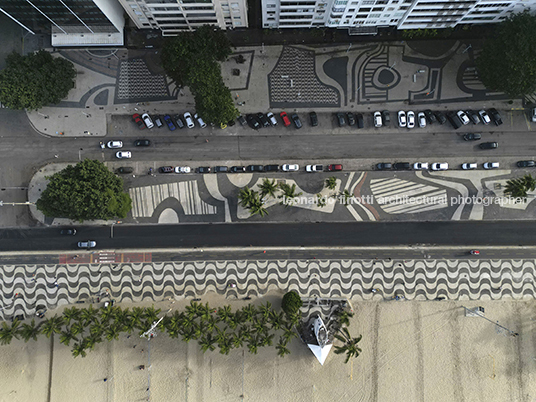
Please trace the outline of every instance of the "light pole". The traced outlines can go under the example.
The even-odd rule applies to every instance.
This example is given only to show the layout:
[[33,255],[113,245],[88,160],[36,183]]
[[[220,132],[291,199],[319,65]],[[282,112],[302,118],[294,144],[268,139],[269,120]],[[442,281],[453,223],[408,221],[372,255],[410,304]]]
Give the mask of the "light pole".
[[472,48],[472,46],[470,43],[462,53],[463,54],[467,52],[468,50]]
[[146,400],[150,401],[150,371],[151,367],[150,352],[151,343],[150,342],[151,339],[157,336],[156,329],[157,325],[163,320],[163,316],[157,321],[153,322],[151,328],[139,337],[143,337],[147,338],[148,342],[148,385],[147,389],[148,395],[148,399]]
[[35,205],[35,203],[27,201],[21,203],[13,202],[6,202],[0,201],[0,206],[8,205],[11,206],[21,206],[28,205],[26,206]]

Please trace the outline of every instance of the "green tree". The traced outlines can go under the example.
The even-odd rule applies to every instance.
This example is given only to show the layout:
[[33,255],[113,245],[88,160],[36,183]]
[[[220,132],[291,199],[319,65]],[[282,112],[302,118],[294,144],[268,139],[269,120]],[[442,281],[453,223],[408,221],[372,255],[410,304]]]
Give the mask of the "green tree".
[[69,325],[72,321],[78,321],[81,317],[82,310],[77,309],[76,307],[71,307],[73,308],[66,308],[63,312],[63,318],[65,325]]
[[338,354],[346,353],[346,358],[345,363],[347,363],[351,357],[358,357],[362,350],[356,345],[362,340],[362,335],[360,335],[356,338],[352,338],[347,327],[342,327],[339,334],[335,334],[335,338],[344,343],[342,346],[335,346],[335,353]]
[[130,210],[132,202],[128,194],[123,191],[123,180],[111,172],[102,162],[87,159],[75,165],[71,165],[49,177],[49,183],[36,204],[37,208],[48,217],[59,217],[82,221],[86,220],[124,218]]
[[41,332],[48,338],[50,338],[54,333],[59,334],[61,331],[62,326],[64,322],[63,323],[63,319],[61,316],[59,317],[56,315],[52,317],[47,319],[44,323],[42,327]]
[[536,45],[533,40],[536,35],[536,18],[527,11],[512,15],[496,26],[493,35],[487,38],[476,61],[479,77],[488,89],[505,93],[512,97],[516,97],[534,93],[536,89]]
[[341,198],[344,205],[348,205],[353,197],[353,196],[346,188],[345,190],[339,193],[339,197]]
[[505,187],[504,194],[515,198],[519,198],[526,199],[528,191],[534,191],[536,187],[536,180],[529,174],[528,174],[520,178],[512,179],[508,180]]
[[83,342],[79,342],[75,343],[72,350],[72,354],[75,358],[79,356],[84,357],[86,357],[87,354],[85,350],[85,343]]
[[286,347],[288,342],[287,341],[285,338],[280,338],[279,342],[276,346],[276,348],[278,352],[278,356],[283,357],[288,354],[290,354],[290,350]]
[[0,72],[0,102],[11,109],[29,109],[36,110],[44,106],[58,103],[67,96],[69,91],[74,87],[74,80],[76,76],[76,70],[71,62],[61,57],[53,57],[49,52],[42,50],[37,52],[22,56],[14,52],[8,55],[6,59],[6,68]]
[[283,296],[281,308],[286,313],[287,317],[296,315],[299,313],[299,309],[303,306],[303,302],[299,294],[295,291],[289,291]]
[[25,342],[27,342],[31,339],[32,339],[37,342],[37,335],[41,334],[40,333],[40,330],[38,325],[36,325],[35,321],[33,318],[30,324],[24,323],[23,322],[22,327],[20,330],[20,334],[22,338]]
[[276,184],[274,179],[270,180],[266,178],[264,178],[262,183],[260,187],[261,193],[261,197],[268,195],[275,198],[275,194],[278,188],[278,185]]
[[10,326],[4,320],[0,329],[0,343],[4,345],[9,344],[13,338],[19,339],[19,329],[20,321],[17,319],[15,319]]
[[73,340],[78,341],[78,340],[71,330],[67,329],[66,330],[61,332],[60,335],[60,343],[65,344],[63,345],[69,346],[70,342]]
[[326,180],[325,184],[328,189],[333,190],[335,189],[337,184],[337,180],[336,177],[330,177]]
[[283,194],[278,197],[278,198],[283,199],[280,203],[282,205],[286,205],[284,206],[288,207],[294,204],[294,198],[299,196],[302,195],[302,192],[296,193],[296,184],[288,185],[290,184],[285,183],[281,183],[279,186],[283,193]]
[[244,208],[250,208],[251,205],[254,201],[257,196],[257,192],[256,192],[252,190],[247,186],[239,190],[238,196],[239,202]]

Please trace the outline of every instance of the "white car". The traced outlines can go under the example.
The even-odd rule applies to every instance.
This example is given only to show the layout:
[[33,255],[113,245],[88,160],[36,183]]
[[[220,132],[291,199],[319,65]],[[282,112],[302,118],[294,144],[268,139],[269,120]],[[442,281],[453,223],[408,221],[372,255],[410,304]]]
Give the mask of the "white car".
[[107,147],[111,149],[116,149],[124,147],[122,141],[110,141],[107,143]]
[[374,113],[374,126],[377,128],[382,127],[382,119],[381,112],[377,111],[375,112]]
[[196,114],[195,112],[194,117],[197,121],[201,128],[205,128],[207,125],[197,113]]
[[399,127],[406,127],[407,123],[406,118],[406,113],[403,111],[399,111],[398,114],[398,121]]
[[415,113],[412,111],[408,111],[407,114],[407,128],[409,128],[410,129],[415,127]]
[[286,172],[297,171],[299,170],[299,165],[295,164],[285,164],[281,166],[281,170]]
[[154,124],[150,116],[146,113],[144,113],[143,115],[142,113],[142,118],[146,126],[146,127],[150,129],[154,127]]
[[463,170],[470,170],[477,169],[477,163],[463,163],[461,166]]
[[175,167],[175,173],[180,173],[178,174],[185,173],[189,173],[191,172],[191,168],[187,166],[182,166],[184,167]]
[[323,165],[307,165],[306,168],[306,172],[319,172],[323,171]]
[[92,248],[96,247],[96,241],[93,241],[89,240],[87,241],[81,241],[77,243],[79,249],[80,248]]
[[431,166],[431,170],[437,171],[444,170],[448,170],[449,166],[448,163],[432,163]]
[[499,162],[487,162],[483,164],[484,169],[495,169],[499,168]]
[[466,113],[465,112],[460,110],[456,113],[463,125],[467,125],[470,121],[470,120]]
[[116,157],[120,159],[127,159],[131,158],[131,152],[129,151],[119,151],[116,153]]
[[531,111],[531,118],[532,122],[536,122],[536,108],[532,108]]
[[424,112],[419,112],[418,115],[418,119],[419,127],[421,128],[425,128],[426,126],[426,118]]
[[429,168],[429,164],[427,163],[416,162],[418,163],[414,163],[413,168],[415,170],[428,170]]
[[272,125],[273,126],[277,126],[277,121],[273,113],[271,112],[270,112],[266,114],[266,115]]
[[491,121],[491,120],[488,114],[485,110],[480,110],[478,113],[481,120],[485,125],[488,125]]
[[195,124],[190,113],[191,112],[185,112],[183,116],[185,121],[188,128],[190,128],[190,129],[195,127]]

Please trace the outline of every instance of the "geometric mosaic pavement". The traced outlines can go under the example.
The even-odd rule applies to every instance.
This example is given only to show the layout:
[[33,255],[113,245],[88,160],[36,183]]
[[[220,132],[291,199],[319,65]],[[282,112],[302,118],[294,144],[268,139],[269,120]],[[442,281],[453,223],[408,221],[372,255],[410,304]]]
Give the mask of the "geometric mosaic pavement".
[[116,94],[116,103],[137,101],[157,99],[171,99],[164,75],[155,75],[150,72],[144,60],[139,58],[120,61],[119,76],[117,81]]

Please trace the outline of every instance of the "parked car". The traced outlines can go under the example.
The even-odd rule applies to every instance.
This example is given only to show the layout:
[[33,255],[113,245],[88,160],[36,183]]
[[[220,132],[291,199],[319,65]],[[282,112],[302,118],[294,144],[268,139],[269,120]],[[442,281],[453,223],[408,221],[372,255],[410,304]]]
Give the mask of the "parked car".
[[407,128],[410,129],[415,127],[415,113],[412,111],[408,111],[407,114]]
[[479,145],[481,149],[494,149],[498,148],[498,143],[496,142],[484,142],[486,143],[482,143]]
[[171,118],[169,115],[165,115],[163,118],[168,127],[170,131],[174,131],[176,128],[176,127]]
[[286,128],[287,127],[291,125],[291,123],[286,112],[281,112],[280,114],[281,120],[282,118],[283,124]]
[[72,228],[64,228],[66,229],[62,229],[60,232],[61,235],[67,235],[72,236],[76,235],[77,231],[76,229]]
[[247,124],[247,122],[243,115],[240,115],[239,117],[238,115],[238,119],[239,123],[243,126]]
[[345,118],[343,113],[339,112],[337,113],[336,114],[337,120],[339,127],[341,127],[345,126],[346,123]]
[[187,166],[178,166],[180,167],[175,167],[174,171],[176,172],[174,173],[180,174],[191,173],[191,168]]
[[456,112],[456,114],[460,120],[463,125],[467,125],[470,121],[468,116],[467,115],[464,111],[460,110],[461,111]]
[[150,140],[144,139],[139,139],[141,140],[137,140],[134,142],[134,146],[141,147],[150,146],[151,143]]
[[532,160],[528,160],[524,161],[519,161],[517,162],[517,166],[522,168],[525,167],[534,167],[536,166],[536,162]]
[[131,167],[120,167],[115,171],[118,173],[122,174],[126,174],[133,173],[134,169]]
[[200,116],[196,113],[195,112],[194,117],[197,121],[201,128],[205,128],[207,125]]
[[231,173],[241,173],[245,172],[245,167],[241,166],[232,166],[230,170]]
[[141,116],[146,126],[146,127],[150,129],[154,127],[154,124],[150,116],[146,113],[145,113]]
[[227,173],[229,169],[228,168],[227,166],[215,166],[213,170],[214,173]]
[[466,113],[469,118],[473,124],[478,124],[480,123],[480,119],[478,113],[472,110],[467,110]]
[[356,114],[357,126],[358,129],[360,129],[364,128],[364,119],[362,114],[361,113],[357,113],[359,114]]
[[193,120],[190,112],[187,112],[183,114],[184,119],[188,128],[190,128],[190,129],[195,127],[195,124]]
[[388,170],[392,169],[392,164],[390,163],[379,163],[376,165],[376,169],[379,170]]
[[407,124],[406,113],[403,111],[399,111],[398,114],[398,123],[399,127],[403,128],[407,126]]
[[356,122],[355,115],[351,112],[347,112],[346,115],[349,127],[350,126],[352,126],[356,124]]
[[262,127],[270,127],[270,125],[271,125],[269,120],[264,114],[259,112],[256,115],[258,119],[261,123]]
[[303,128],[302,127],[302,123],[299,117],[295,112],[291,117],[293,121],[296,128],[297,129]]
[[437,112],[434,112],[434,116],[435,116],[438,122],[438,123],[442,125],[446,123],[447,119],[443,113],[439,111],[435,111]]
[[85,249],[95,248],[97,243],[96,242],[96,241],[89,240],[87,241],[82,241],[78,242],[78,248],[87,248]]
[[495,169],[499,168],[499,162],[485,162],[487,163],[483,163],[483,168],[486,169]]
[[157,127],[160,128],[164,125],[163,124],[161,117],[159,115],[155,115],[157,116],[154,116],[154,121]]
[[438,121],[437,120],[437,119],[433,112],[429,109],[425,110],[424,109],[424,113],[429,123],[432,124]]
[[319,172],[323,171],[323,165],[306,165],[306,169],[305,167],[306,172]]
[[272,126],[277,126],[277,121],[273,113],[272,112],[268,112],[266,116],[269,120]]
[[318,126],[318,121],[317,114],[313,111],[309,113],[310,120],[311,126],[316,127],[314,126]]
[[116,157],[119,159],[127,159],[131,158],[131,152],[129,151],[120,151],[116,152]]
[[485,110],[480,110],[478,113],[481,121],[486,125],[488,125],[491,121],[491,120],[488,114]]
[[426,120],[425,113],[423,112],[419,112],[417,117],[418,119],[419,127],[421,128],[425,128],[426,126]]
[[209,173],[211,172],[211,168],[209,167],[199,167],[197,168],[196,169],[196,173],[205,174],[205,173]]
[[379,111],[375,111],[373,115],[374,126],[377,128],[383,127],[382,126],[382,117],[380,112]]
[[444,170],[448,170],[449,166],[448,163],[432,163],[431,166],[431,170],[438,171]]
[[264,167],[264,171],[267,172],[275,172],[279,171],[279,165],[265,165]]
[[536,122],[536,107],[531,109],[531,118],[532,122]]
[[299,170],[299,165],[297,164],[285,164],[281,166],[281,170],[286,172],[297,171]]
[[461,127],[463,124],[457,114],[453,112],[447,112],[447,118],[455,130]]
[[175,125],[180,129],[183,129],[186,125],[182,117],[178,114],[176,115],[175,115],[173,120],[175,121]]
[[174,168],[171,166],[162,166],[164,167],[160,167],[159,170],[160,173],[172,173],[174,172]]
[[477,163],[463,163],[461,166],[463,170],[470,170],[477,169]]
[[394,164],[393,165],[393,169],[396,170],[410,170],[411,168],[411,167],[410,163],[406,162],[399,162]]
[[263,165],[249,165],[246,167],[246,171],[249,172],[263,172],[264,170],[264,169]]
[[262,126],[261,122],[260,121],[257,117],[257,116],[250,114],[249,113],[246,117],[248,125],[252,128],[256,130],[260,129]]
[[389,126],[390,124],[390,115],[389,111],[386,110],[382,112],[383,122],[385,126]]
[[465,135],[464,133],[463,139],[466,141],[477,141],[481,139],[481,134],[477,133],[466,133]]
[[492,121],[494,122],[496,126],[498,126],[503,124],[502,119],[498,111],[494,108],[490,108],[489,111],[489,113],[491,116]]
[[133,114],[133,119],[140,129],[144,129],[145,127],[145,125],[140,115],[136,113],[137,114]]
[[343,165],[341,164],[329,164],[327,168],[328,171],[342,171],[343,169]]
[[107,143],[107,147],[110,149],[115,149],[122,148],[123,146],[123,142],[121,141],[110,141]]
[[428,170],[429,168],[429,164],[427,163],[418,162],[413,164],[413,169],[416,170]]

